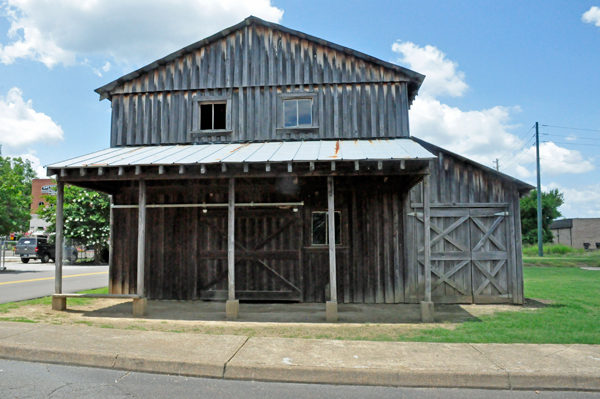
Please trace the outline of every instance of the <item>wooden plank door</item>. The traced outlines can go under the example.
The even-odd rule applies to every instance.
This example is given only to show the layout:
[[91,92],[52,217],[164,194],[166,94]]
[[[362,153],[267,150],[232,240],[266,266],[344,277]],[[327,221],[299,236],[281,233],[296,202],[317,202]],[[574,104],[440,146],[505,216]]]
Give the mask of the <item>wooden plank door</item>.
[[510,302],[509,288],[510,274],[507,245],[508,229],[508,208],[472,208],[470,212],[471,221],[470,225],[472,261],[472,290],[475,303],[495,303]]
[[[472,303],[471,258],[471,236],[469,230],[470,213],[468,208],[456,208],[452,209],[432,208],[430,221],[431,241],[432,300],[436,303]],[[417,225],[418,260],[420,269],[424,271],[423,220],[422,213],[416,213]],[[424,273],[419,272],[419,287],[423,287],[424,281]],[[422,296],[423,289],[419,289]]]
[[[302,300],[301,255],[302,223],[298,212],[294,212],[290,209],[241,209],[236,211],[235,240],[235,260],[236,298],[242,300],[281,300],[298,301]],[[223,300],[227,298],[227,245],[227,216],[225,212],[212,210],[200,217],[200,254],[199,258],[200,272],[200,299],[214,299]]]

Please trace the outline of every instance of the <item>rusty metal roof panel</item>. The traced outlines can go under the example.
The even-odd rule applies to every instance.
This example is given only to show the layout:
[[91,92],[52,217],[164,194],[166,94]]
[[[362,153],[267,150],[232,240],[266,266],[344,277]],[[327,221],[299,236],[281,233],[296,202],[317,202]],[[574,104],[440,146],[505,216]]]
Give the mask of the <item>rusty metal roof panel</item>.
[[148,146],[116,148],[108,149],[50,165],[49,168],[72,168],[106,166],[194,164],[258,162],[287,162],[332,161],[410,159],[430,159],[436,156],[411,139],[400,139],[378,140],[336,140],[247,143],[180,145]]
[[234,163],[238,162],[239,163],[244,162],[255,153],[260,151],[264,144],[265,143],[245,143],[242,148],[239,148],[224,159],[223,162],[230,163]]

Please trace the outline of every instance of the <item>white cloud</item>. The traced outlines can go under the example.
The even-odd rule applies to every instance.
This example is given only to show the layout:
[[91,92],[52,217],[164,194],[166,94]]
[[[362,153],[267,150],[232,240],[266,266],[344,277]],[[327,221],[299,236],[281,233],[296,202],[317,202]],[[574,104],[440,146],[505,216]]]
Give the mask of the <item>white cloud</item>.
[[41,163],[40,159],[32,153],[36,152],[30,149],[28,153],[19,155],[20,158],[26,159],[30,161],[32,165],[32,168],[36,171],[38,179],[39,178],[46,178],[46,170]]
[[[574,173],[572,174],[585,173],[594,170],[595,166],[590,160],[586,160],[582,155],[580,151],[567,149],[559,146],[552,142],[544,142],[540,144],[540,165],[541,171],[544,176],[555,176],[567,173]],[[513,168],[509,165],[509,171],[515,170],[518,175],[523,178],[531,177],[535,175],[535,169],[536,151],[534,146],[528,146],[519,153],[515,155],[515,159],[519,161]],[[530,165],[530,168],[526,168],[522,165]],[[510,160],[508,165],[515,160]]]
[[592,23],[599,27],[600,27],[600,8],[596,6],[592,6],[589,10],[582,15],[582,21],[586,23]]
[[[469,89],[463,73],[457,69],[458,64],[446,58],[445,54],[435,47],[431,46],[420,47],[410,42],[396,42],[391,49],[401,55],[397,62],[426,75],[425,80],[418,96],[413,103],[410,112],[411,134],[452,151],[468,157],[484,165],[492,167],[495,158],[500,158],[500,170],[524,179],[532,176],[530,164],[535,161],[535,151],[526,142],[521,142],[519,137],[511,133],[517,126],[509,124],[511,117],[521,111],[520,107],[497,106],[487,109],[465,111],[443,103],[436,98],[445,95],[456,97],[461,96]],[[559,147],[553,143],[549,142],[541,144],[542,169],[544,173],[552,176],[565,173],[584,173],[595,169],[590,161],[584,159],[580,152]]]
[[10,89],[5,97],[0,96],[0,142],[4,150],[8,152],[18,151],[34,144],[45,143],[55,143],[63,140],[63,129],[58,125],[48,116],[41,112],[37,112],[33,109],[31,100],[25,101],[22,96],[22,91],[15,87]]
[[71,65],[86,57],[112,57],[117,63],[134,64],[152,61],[239,22],[251,14],[276,23],[282,19],[283,11],[271,5],[271,0],[68,0],[5,0],[5,13],[11,24],[9,32],[10,43],[0,47],[0,62],[8,64],[22,57],[42,62],[49,67],[59,64]]
[[410,68],[422,74],[427,75],[419,94],[422,96],[428,96],[435,97],[447,95],[453,97],[461,97],[469,87],[464,80],[465,76],[463,72],[457,70],[458,64],[450,60],[446,59],[446,55],[434,46],[428,45],[424,47],[420,47],[410,42],[397,42],[392,45],[392,50],[400,55],[397,63],[410,65]]
[[597,218],[600,217],[600,184],[582,186],[575,188],[568,188],[553,182],[546,186],[542,186],[542,190],[545,191],[552,189],[557,189],[564,194],[564,203],[559,209],[563,216],[569,218],[573,218],[582,217],[580,218],[593,217]]

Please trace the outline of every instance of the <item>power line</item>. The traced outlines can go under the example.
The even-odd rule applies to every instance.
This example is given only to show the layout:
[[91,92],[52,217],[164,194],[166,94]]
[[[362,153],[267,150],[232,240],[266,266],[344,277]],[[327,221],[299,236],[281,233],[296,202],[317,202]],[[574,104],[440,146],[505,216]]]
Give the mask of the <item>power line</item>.
[[509,158],[504,162],[507,163],[515,157],[519,155],[521,151],[529,145],[532,141],[532,139],[535,139],[535,134],[533,134],[524,144],[523,146],[516,151],[514,153],[512,157]]
[[600,141],[600,138],[589,138],[574,136],[560,135],[544,133],[540,133],[543,135],[547,136],[562,137],[571,137],[575,139],[585,140],[589,140]]
[[600,166],[600,164],[582,163],[569,162],[556,160],[543,158],[539,158],[541,159],[552,162],[557,162],[566,164],[581,165]]
[[513,152],[514,149],[526,138],[533,129],[536,126],[534,125],[517,143],[514,147],[502,156],[498,158],[500,159],[504,158],[507,155]]
[[505,169],[507,169],[509,168],[516,163],[524,156],[528,153],[528,151],[524,151],[518,158],[507,166],[505,166]]
[[582,128],[566,127],[562,126],[546,125],[541,125],[539,126],[554,128],[567,129],[572,130],[587,131],[600,132],[600,129],[590,129]]
[[543,143],[550,143],[566,145],[572,145],[587,146],[591,146],[600,147],[600,144],[596,144],[578,143],[561,142],[547,141],[543,141]]

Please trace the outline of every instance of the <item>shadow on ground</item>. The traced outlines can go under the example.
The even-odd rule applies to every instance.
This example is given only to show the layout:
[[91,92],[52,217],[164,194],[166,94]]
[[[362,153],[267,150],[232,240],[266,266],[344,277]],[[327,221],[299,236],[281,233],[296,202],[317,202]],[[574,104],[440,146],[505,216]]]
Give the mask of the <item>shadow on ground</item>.
[[[238,322],[295,323],[325,323],[325,304],[287,303],[283,304],[279,303],[241,303]],[[340,304],[338,309],[339,323],[379,323],[392,324],[421,323],[421,316],[420,305],[414,304]],[[225,302],[191,301],[149,300],[145,319],[153,320],[216,321],[225,321]],[[478,317],[474,314],[479,312],[470,312],[464,308],[486,306],[490,305],[436,305],[435,310],[435,316],[436,322],[447,322],[458,323],[466,321],[479,321]],[[120,303],[90,311],[67,310],[70,312],[79,313],[86,317],[132,318],[132,302],[122,302]]]

